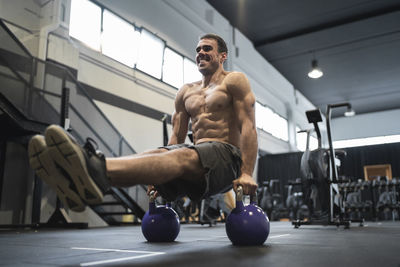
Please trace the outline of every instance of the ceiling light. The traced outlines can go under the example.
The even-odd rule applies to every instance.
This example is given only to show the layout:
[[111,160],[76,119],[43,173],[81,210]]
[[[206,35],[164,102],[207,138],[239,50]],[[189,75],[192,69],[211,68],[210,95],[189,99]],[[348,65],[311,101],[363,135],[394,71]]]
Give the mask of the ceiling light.
[[312,60],[312,68],[310,72],[308,73],[308,77],[315,79],[317,79],[323,76],[323,72],[318,68],[318,64],[316,59]]
[[344,114],[345,117],[350,117],[355,116],[355,111],[350,107],[352,106],[348,107],[346,112]]

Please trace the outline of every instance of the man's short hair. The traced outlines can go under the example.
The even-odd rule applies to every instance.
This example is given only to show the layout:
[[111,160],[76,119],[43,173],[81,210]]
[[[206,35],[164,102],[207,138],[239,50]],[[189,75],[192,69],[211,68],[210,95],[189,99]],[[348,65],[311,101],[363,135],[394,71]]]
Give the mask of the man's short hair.
[[228,53],[228,49],[226,44],[224,40],[219,36],[215,34],[213,34],[209,33],[211,34],[206,34],[200,37],[200,40],[205,39],[213,39],[217,41],[218,47],[218,52],[220,53],[224,52]]

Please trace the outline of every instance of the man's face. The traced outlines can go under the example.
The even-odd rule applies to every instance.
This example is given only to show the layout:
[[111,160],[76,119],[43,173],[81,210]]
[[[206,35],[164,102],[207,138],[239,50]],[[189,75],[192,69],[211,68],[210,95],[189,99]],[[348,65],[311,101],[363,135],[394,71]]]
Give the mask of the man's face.
[[218,45],[216,40],[212,39],[201,39],[198,44],[196,48],[196,63],[200,72],[204,75],[211,74],[215,72],[218,69],[219,65],[223,63],[226,58],[226,53],[218,53]]

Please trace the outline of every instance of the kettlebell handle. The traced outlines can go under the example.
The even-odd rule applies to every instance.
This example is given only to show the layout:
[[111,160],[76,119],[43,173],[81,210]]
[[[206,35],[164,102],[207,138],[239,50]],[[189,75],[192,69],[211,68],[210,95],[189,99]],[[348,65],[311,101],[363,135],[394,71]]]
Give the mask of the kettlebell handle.
[[155,195],[156,191],[155,190],[151,190],[149,194],[150,199],[148,200],[151,202],[155,202],[156,196]]
[[241,185],[238,185],[236,189],[236,200],[239,201],[243,201],[243,189]]
[[[236,200],[239,201],[243,201],[243,189],[242,185],[238,185],[236,189]],[[250,202],[256,204],[257,204],[257,192],[256,192],[252,195],[250,195]]]

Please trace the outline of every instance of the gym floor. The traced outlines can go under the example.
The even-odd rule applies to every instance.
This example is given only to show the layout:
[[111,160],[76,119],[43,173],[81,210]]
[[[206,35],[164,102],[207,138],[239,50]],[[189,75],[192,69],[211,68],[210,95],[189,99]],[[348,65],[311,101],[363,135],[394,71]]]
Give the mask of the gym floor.
[[255,247],[233,247],[226,236],[224,224],[220,223],[213,227],[190,224],[181,225],[181,231],[176,241],[172,243],[148,243],[142,235],[140,226],[93,228],[82,230],[69,229],[69,230],[52,229],[0,231],[0,265],[5,266],[90,266],[101,265],[124,266],[265,266],[325,266],[358,266],[369,267],[400,266],[400,222],[366,222],[363,228],[353,223],[349,229],[339,228],[333,226],[302,226],[297,230],[288,222],[271,222],[271,231],[267,241],[263,246]]

